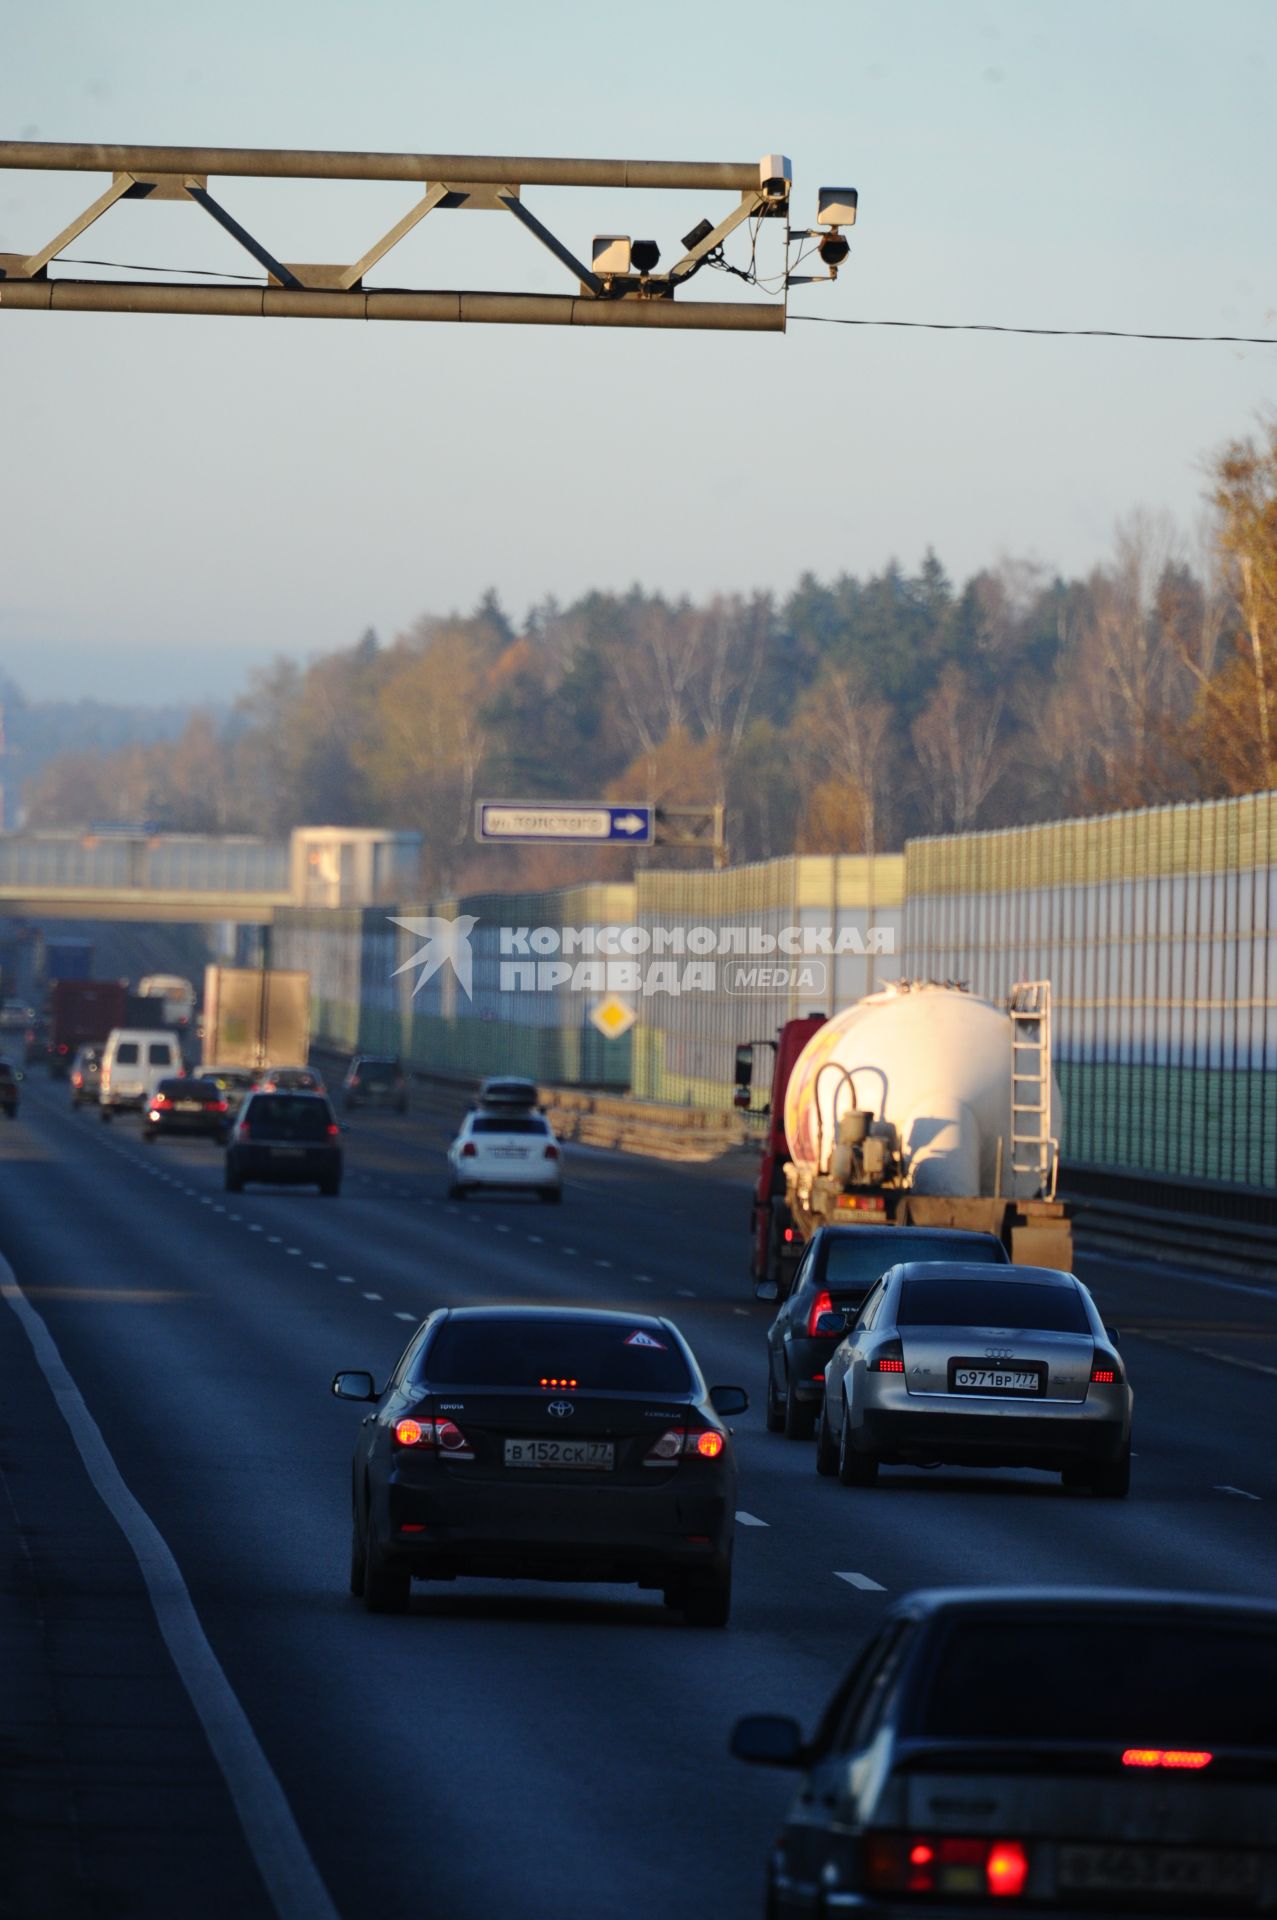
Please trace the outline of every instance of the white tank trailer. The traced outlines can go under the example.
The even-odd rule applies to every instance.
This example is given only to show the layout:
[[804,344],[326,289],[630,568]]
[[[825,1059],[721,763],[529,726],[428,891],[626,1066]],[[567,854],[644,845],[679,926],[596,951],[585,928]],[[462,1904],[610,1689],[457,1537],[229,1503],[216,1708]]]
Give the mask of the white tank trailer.
[[785,1167],[788,1205],[805,1239],[821,1224],[889,1222],[995,1231],[1018,1263],[1068,1268],[1072,1259],[1071,1233],[1064,1205],[1055,1198],[1061,1101],[1051,1065],[1049,984],[1021,983],[1003,1008],[955,984],[901,981],[858,1002],[820,1026],[798,1057],[786,1087],[784,1119],[790,1158]]

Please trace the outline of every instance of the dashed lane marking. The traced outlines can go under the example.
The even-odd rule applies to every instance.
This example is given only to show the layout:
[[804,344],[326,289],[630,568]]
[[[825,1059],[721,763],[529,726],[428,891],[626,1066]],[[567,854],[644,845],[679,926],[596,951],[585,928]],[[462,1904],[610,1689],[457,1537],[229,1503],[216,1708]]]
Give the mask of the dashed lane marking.
[[264,1230],[260,1224],[250,1224],[248,1230],[253,1233],[262,1233]]
[[692,1299],[697,1297],[693,1290],[685,1289],[676,1289],[677,1296],[683,1298]]
[[367,1291],[362,1296],[367,1300],[375,1302],[379,1302],[384,1298],[379,1292]]
[[326,1271],[327,1269],[325,1261],[313,1260],[308,1263],[311,1269],[317,1271]]
[[544,1244],[543,1237],[535,1234],[530,1234],[526,1236],[528,1243],[537,1245]]
[[336,1276],[338,1283],[343,1284],[356,1284],[355,1276],[347,1274],[341,1274]]
[[743,1510],[737,1510],[735,1516],[736,1520],[740,1525],[750,1527],[766,1528],[769,1523]]
[[293,1256],[300,1256],[302,1252],[301,1247],[289,1246],[285,1248],[286,1254]]
[[732,1311],[736,1315],[742,1317],[749,1317],[749,1313],[747,1309],[740,1307],[734,1307]]
[[282,1244],[282,1237],[277,1235],[267,1235],[268,1244],[277,1245]]
[[394,1316],[397,1320],[404,1321],[414,1321],[417,1317],[415,1314],[403,1311],[396,1311]]
[[1262,1497],[1252,1492],[1227,1484],[1221,1484],[1214,1487],[1213,1490],[1229,1495],[1242,1498],[1254,1502],[1260,1502]]
[[576,1256],[578,1251],[575,1247],[565,1246],[560,1250],[566,1255]]
[[500,1223],[496,1223],[496,1231],[499,1233],[509,1234],[511,1230],[508,1224]]
[[862,1573],[853,1571],[836,1572],[835,1577],[862,1591],[872,1591],[881,1592],[886,1591],[884,1586]]

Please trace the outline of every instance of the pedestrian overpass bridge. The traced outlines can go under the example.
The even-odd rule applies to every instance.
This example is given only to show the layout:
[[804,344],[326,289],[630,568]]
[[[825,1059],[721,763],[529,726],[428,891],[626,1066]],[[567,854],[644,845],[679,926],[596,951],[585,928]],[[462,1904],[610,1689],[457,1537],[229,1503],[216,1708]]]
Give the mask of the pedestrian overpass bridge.
[[364,907],[410,899],[420,891],[420,833],[326,826],[298,828],[279,842],[248,835],[198,835],[137,828],[91,827],[80,830],[40,830],[0,834],[0,917],[36,920],[76,919],[184,923],[270,924],[280,909],[298,907]]

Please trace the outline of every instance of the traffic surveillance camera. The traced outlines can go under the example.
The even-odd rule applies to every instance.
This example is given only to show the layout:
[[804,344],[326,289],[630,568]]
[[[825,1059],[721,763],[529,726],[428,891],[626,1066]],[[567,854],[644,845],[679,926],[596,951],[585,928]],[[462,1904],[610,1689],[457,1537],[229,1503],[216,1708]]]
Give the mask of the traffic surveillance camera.
[[602,278],[629,274],[631,266],[631,242],[629,236],[604,234],[593,236],[591,262],[594,273]]
[[686,234],[682,238],[682,244],[686,250],[690,251],[696,247],[712,233],[713,225],[709,220],[703,218]]
[[630,248],[630,258],[633,269],[641,275],[649,275],[655,270],[660,258],[660,246],[653,240],[634,240]]
[[759,186],[764,198],[782,200],[787,199],[792,181],[792,167],[789,158],[781,154],[768,154],[761,159],[759,165]]
[[822,187],[818,191],[817,223],[834,227],[846,227],[855,225],[858,201],[857,189],[849,188]]
[[840,232],[835,231],[822,237],[819,242],[818,249],[822,260],[828,268],[835,270],[846,261],[850,250],[848,241]]

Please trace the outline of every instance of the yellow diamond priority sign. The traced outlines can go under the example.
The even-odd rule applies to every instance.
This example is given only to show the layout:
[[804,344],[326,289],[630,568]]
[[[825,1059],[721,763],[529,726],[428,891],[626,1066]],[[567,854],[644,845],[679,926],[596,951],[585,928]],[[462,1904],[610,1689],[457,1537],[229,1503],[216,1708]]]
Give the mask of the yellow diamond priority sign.
[[637,1014],[629,1002],[617,995],[609,994],[590,1010],[589,1019],[596,1028],[606,1039],[618,1039],[628,1032],[637,1019]]

